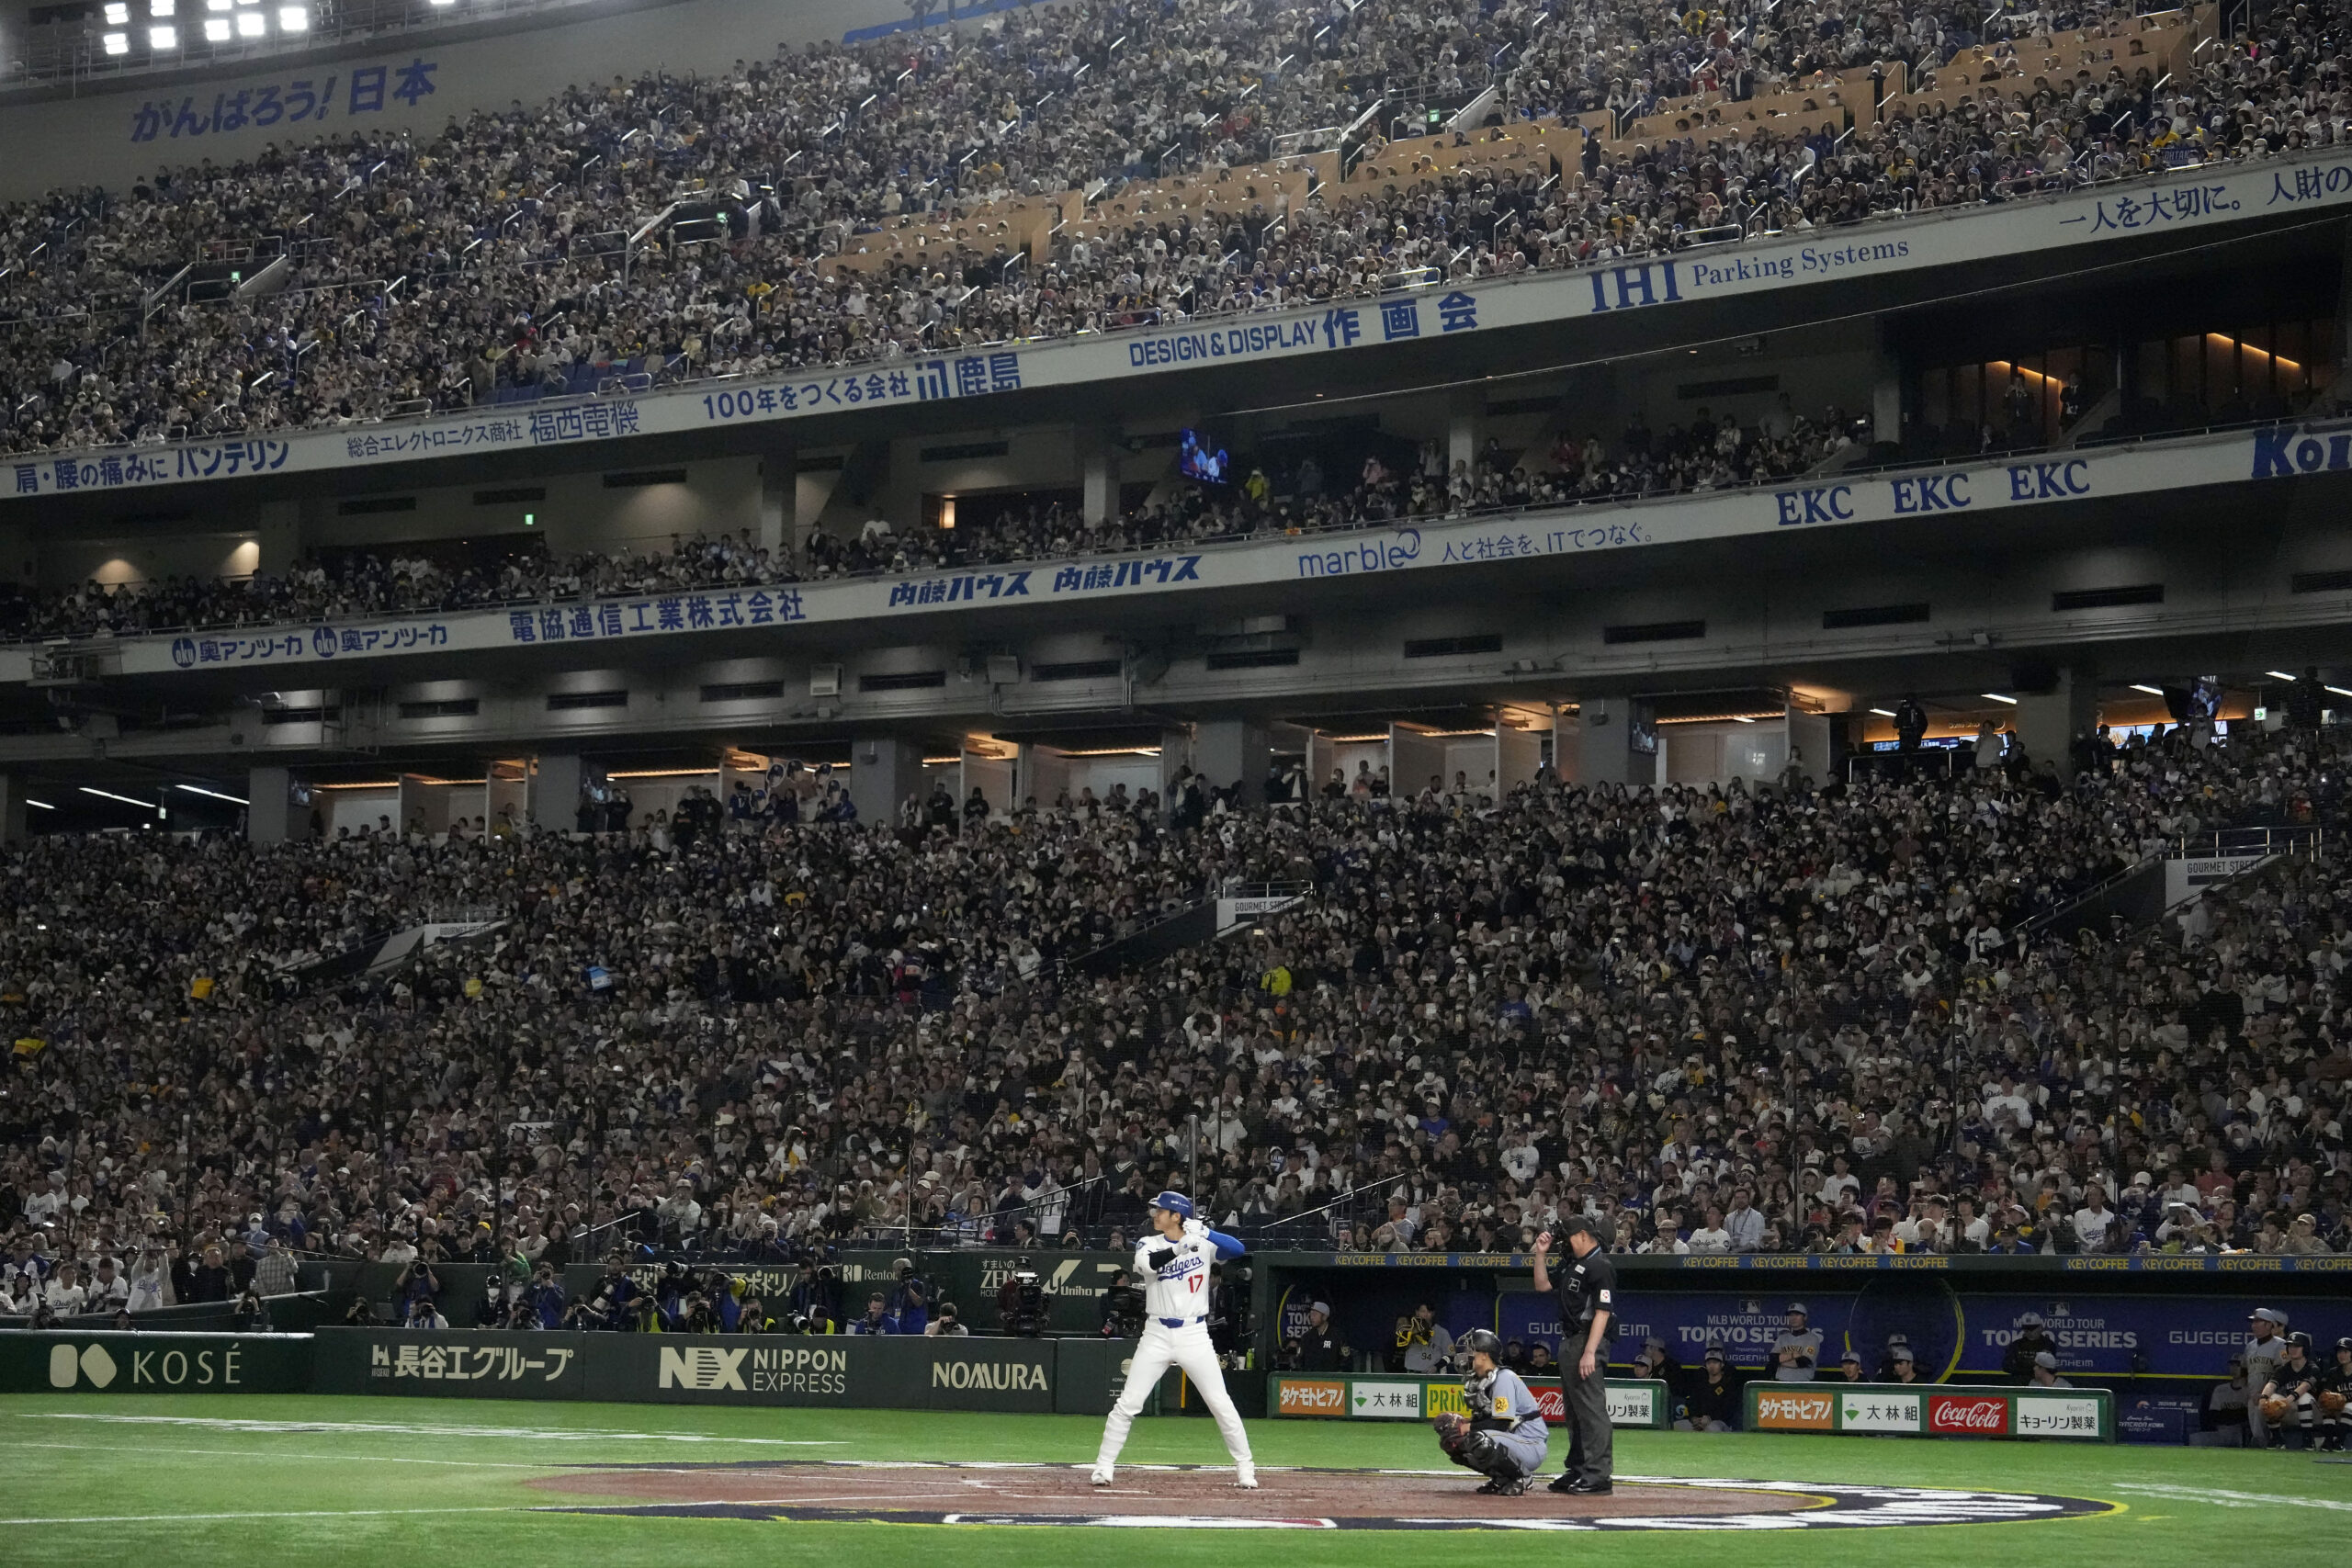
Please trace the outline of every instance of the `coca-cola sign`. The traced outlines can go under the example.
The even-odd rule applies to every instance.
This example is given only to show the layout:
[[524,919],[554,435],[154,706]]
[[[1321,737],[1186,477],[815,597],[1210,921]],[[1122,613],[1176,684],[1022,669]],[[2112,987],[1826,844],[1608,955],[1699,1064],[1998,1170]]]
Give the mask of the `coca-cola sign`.
[[2007,1434],[2007,1400],[2001,1396],[1962,1396],[1938,1395],[1929,1400],[1928,1431],[1939,1434],[2000,1436]]

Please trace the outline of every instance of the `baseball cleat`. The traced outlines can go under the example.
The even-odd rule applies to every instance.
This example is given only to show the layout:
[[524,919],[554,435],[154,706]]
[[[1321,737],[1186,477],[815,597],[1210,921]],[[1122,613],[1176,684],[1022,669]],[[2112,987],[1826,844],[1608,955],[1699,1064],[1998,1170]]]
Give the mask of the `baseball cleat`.
[[1238,1471],[1233,1483],[1237,1488],[1254,1490],[1260,1486],[1253,1469]]
[[1112,1472],[1097,1469],[1091,1473],[1090,1481],[1092,1485],[1100,1487],[1113,1484],[1114,1477]]

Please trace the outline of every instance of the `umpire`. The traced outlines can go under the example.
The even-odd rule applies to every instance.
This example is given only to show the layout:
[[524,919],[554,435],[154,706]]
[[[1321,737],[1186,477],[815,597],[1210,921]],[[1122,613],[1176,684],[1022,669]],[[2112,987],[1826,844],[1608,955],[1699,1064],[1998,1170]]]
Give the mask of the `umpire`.
[[1533,1281],[1538,1292],[1556,1292],[1562,1331],[1560,1367],[1571,1437],[1563,1473],[1549,1485],[1550,1492],[1579,1495],[1607,1495],[1612,1493],[1612,1430],[1606,1405],[1605,1386],[1616,1281],[1614,1272],[1589,1223],[1579,1216],[1566,1219],[1560,1227],[1573,1260],[1555,1283],[1546,1268],[1553,1235],[1547,1231],[1538,1235],[1533,1247]]

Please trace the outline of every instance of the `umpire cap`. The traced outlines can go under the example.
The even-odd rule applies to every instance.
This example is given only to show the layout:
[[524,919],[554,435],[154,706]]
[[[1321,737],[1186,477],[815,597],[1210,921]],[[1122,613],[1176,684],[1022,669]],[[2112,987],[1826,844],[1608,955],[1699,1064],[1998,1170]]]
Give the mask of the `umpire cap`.
[[1466,1353],[1483,1353],[1498,1359],[1502,1348],[1500,1340],[1494,1331],[1481,1327],[1469,1330],[1456,1343]]
[[1162,1190],[1150,1201],[1150,1207],[1171,1213],[1182,1219],[1191,1220],[1195,1213],[1191,1200],[1183,1194],[1171,1190]]

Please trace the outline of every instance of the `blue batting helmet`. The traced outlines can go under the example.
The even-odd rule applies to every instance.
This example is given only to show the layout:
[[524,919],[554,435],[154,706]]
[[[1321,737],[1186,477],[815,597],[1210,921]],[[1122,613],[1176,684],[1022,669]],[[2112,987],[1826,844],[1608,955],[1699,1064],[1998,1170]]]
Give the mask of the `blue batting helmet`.
[[1171,1213],[1183,1219],[1193,1219],[1194,1213],[1193,1206],[1190,1199],[1183,1194],[1170,1190],[1162,1190],[1150,1201],[1151,1207]]

